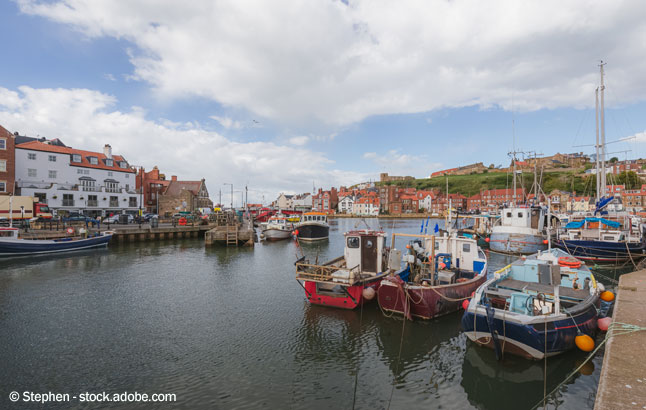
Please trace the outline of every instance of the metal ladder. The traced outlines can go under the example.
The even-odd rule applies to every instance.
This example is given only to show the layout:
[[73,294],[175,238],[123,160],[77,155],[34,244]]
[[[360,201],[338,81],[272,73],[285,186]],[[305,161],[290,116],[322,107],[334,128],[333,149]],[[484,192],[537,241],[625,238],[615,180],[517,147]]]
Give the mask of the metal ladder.
[[226,236],[226,245],[229,246],[237,246],[238,242],[238,227],[235,225],[227,225]]

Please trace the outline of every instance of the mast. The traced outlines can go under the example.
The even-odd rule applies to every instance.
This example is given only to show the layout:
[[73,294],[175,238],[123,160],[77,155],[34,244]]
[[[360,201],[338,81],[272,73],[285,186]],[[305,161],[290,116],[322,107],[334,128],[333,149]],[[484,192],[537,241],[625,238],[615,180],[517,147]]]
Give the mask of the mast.
[[601,79],[600,88],[600,118],[601,152],[602,150],[601,167],[602,174],[601,177],[601,194],[604,198],[606,195],[606,163],[605,165],[606,158],[605,135],[604,105],[604,92],[605,88],[604,83],[604,71],[603,66],[606,64],[601,61],[600,64],[600,81]]
[[10,204],[9,214],[10,216],[10,228],[13,227],[13,208],[12,204],[13,200],[13,192],[10,196],[9,202]]
[[595,91],[595,113],[596,135],[596,146],[595,144],[596,152],[596,164],[595,169],[597,177],[596,180],[596,200],[598,201],[600,198],[600,177],[599,144],[599,87]]
[[513,205],[511,206],[515,207],[517,203],[516,196],[516,160],[515,139],[515,119],[512,118],[512,123],[513,145],[513,155],[512,159],[513,163],[513,192],[512,196],[513,200]]

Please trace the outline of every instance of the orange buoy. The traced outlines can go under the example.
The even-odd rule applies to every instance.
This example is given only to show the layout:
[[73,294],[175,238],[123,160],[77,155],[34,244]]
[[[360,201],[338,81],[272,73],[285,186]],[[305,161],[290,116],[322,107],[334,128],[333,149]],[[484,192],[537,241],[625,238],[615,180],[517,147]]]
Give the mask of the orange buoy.
[[546,238],[544,241],[543,239],[543,244],[548,244],[548,240]]
[[439,264],[439,268],[441,269],[445,269],[446,268],[446,264],[444,262],[440,262]]
[[612,318],[608,317],[603,317],[605,318],[599,318],[597,322],[598,328],[602,331],[607,331],[609,327],[612,322]]
[[577,347],[581,350],[585,352],[589,352],[593,350],[595,345],[595,343],[593,339],[589,336],[585,334],[580,334],[575,337],[575,343]]
[[571,256],[564,256],[558,258],[558,262],[560,266],[575,268],[579,268],[583,263],[579,260]]
[[466,311],[468,309],[469,303],[470,303],[468,299],[465,299],[462,303],[462,308]]
[[486,237],[485,240],[485,242],[489,243],[490,242],[490,238],[488,237]]
[[615,298],[615,294],[609,291],[603,291],[600,296],[602,300],[606,301],[607,302],[612,302]]
[[296,236],[298,236],[299,232],[298,230],[294,230],[293,234]]

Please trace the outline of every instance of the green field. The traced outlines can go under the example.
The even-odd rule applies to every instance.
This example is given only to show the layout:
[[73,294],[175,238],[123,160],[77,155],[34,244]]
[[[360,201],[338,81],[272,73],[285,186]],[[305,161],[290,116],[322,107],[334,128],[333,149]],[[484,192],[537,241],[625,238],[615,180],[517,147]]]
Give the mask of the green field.
[[[512,174],[493,172],[488,173],[468,175],[448,176],[449,193],[460,193],[468,197],[477,194],[482,189],[501,189],[513,187]],[[538,178],[544,192],[548,193],[555,189],[571,192],[576,191],[577,195],[594,195],[596,180],[595,175],[584,174],[582,170],[576,171],[565,171],[544,173],[541,180],[540,173]],[[436,177],[432,179],[425,178],[408,181],[401,181],[384,184],[394,184],[405,187],[414,187],[418,189],[440,189],[443,194],[446,190],[446,177]],[[529,192],[532,186],[534,178],[533,173],[518,174],[517,187],[524,187]],[[633,181],[633,186],[638,184],[642,181]]]

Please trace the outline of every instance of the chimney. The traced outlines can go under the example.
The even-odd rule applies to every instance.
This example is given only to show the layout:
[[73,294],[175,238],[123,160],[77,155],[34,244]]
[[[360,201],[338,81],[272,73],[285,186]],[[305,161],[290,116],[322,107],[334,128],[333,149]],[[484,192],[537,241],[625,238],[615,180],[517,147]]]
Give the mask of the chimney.
[[110,145],[109,144],[105,144],[103,151],[104,155],[109,159],[112,159],[112,149]]
[[177,181],[177,177],[178,176],[175,175],[171,176],[171,181]]

